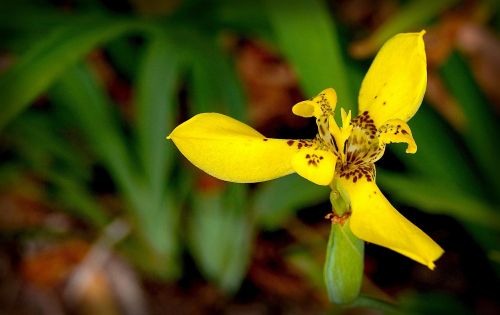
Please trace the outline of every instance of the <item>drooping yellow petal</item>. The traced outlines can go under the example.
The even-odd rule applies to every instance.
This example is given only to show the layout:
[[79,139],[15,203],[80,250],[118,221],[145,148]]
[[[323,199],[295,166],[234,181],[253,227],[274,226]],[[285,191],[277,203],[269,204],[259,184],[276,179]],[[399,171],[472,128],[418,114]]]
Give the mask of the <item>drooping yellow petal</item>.
[[314,117],[318,118],[324,115],[327,117],[332,114],[335,110],[336,105],[337,101],[337,96],[335,90],[331,88],[327,88],[320,93],[312,99],[300,102],[293,106],[292,111],[295,115],[307,118],[315,116]]
[[379,51],[362,83],[358,99],[359,105],[359,114],[368,111],[369,116],[374,120],[377,127],[390,119],[400,119],[407,122],[416,113],[422,101],[426,88],[427,81],[426,58],[423,36],[425,31],[418,33],[405,33],[399,34],[389,39]]
[[379,136],[379,141],[381,144],[396,143],[407,143],[408,145],[405,153],[416,153],[417,149],[417,146],[414,140],[410,129],[406,122],[399,119],[392,119],[383,124],[378,130]]
[[389,202],[381,192],[373,180],[369,182],[363,177],[355,182],[351,179],[341,178],[339,179],[344,189],[348,192],[351,204],[352,212],[350,223],[350,227],[353,233],[359,238],[368,242],[383,246],[395,251],[427,266],[433,270],[435,266],[434,262],[444,253],[443,249],[421,230],[401,215]]
[[167,138],[172,140],[184,156],[196,166],[211,175],[220,179],[233,182],[246,183],[265,181],[293,173],[292,158],[303,146],[310,145],[304,140],[300,143],[294,140],[268,139],[252,128],[234,119],[224,115],[215,113],[204,113],[195,116],[177,127],[173,131]]
[[292,167],[299,175],[319,185],[329,185],[333,178],[335,170],[336,157],[332,152],[310,148],[306,148],[295,154],[292,160]]

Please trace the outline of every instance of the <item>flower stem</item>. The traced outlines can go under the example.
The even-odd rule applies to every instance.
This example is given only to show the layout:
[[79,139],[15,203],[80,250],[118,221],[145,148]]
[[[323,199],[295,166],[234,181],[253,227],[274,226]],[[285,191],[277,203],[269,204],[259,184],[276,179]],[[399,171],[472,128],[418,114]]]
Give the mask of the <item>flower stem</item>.
[[339,184],[334,180],[331,185],[332,191],[330,195],[333,211],[332,225],[328,243],[325,263],[324,268],[324,279],[327,289],[329,298],[331,302],[339,304],[351,303],[358,297],[362,283],[364,256],[364,242],[352,234],[349,226],[350,214],[349,200],[347,195]]

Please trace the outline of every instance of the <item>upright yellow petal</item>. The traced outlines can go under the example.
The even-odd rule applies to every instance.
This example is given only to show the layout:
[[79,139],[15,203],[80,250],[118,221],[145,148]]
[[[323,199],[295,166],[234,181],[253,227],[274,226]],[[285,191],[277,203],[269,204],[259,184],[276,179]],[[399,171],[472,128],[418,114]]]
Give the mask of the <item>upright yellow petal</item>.
[[417,145],[413,138],[410,128],[407,123],[399,119],[393,119],[386,122],[378,129],[379,137],[379,141],[381,144],[396,143],[407,143],[408,145],[405,153],[416,153],[417,149]]
[[435,267],[434,262],[444,253],[443,249],[421,230],[401,215],[389,202],[381,192],[373,180],[369,182],[363,177],[355,182],[351,179],[339,178],[344,189],[348,192],[351,204],[352,212],[350,220],[350,227],[353,233],[359,238],[365,241],[389,248],[418,262],[427,266],[431,269]]
[[333,178],[335,170],[336,157],[332,152],[311,148],[307,148],[295,154],[292,160],[292,167],[299,175],[319,185],[329,185]]
[[265,181],[286,175],[293,172],[291,161],[293,156],[307,143],[303,139],[302,143],[292,140],[268,139],[252,128],[234,119],[224,115],[215,113],[204,113],[195,116],[177,127],[167,138],[172,140],[184,156],[196,166],[211,175],[220,179],[233,182],[245,183]]
[[358,99],[359,105],[359,114],[368,111],[369,116],[374,120],[377,127],[390,119],[400,119],[404,121],[411,119],[418,109],[425,93],[427,81],[426,58],[423,36],[425,31],[418,33],[404,33],[396,35],[387,41],[379,51],[362,83]]

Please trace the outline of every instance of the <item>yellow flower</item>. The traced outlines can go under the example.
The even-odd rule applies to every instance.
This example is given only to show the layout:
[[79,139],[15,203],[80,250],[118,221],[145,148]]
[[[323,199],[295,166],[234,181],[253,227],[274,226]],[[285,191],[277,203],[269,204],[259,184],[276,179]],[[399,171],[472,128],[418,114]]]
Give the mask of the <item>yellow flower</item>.
[[313,99],[297,103],[292,110],[294,114],[304,117],[315,117],[319,133],[314,139],[296,140],[267,138],[252,128],[232,118],[216,113],[205,113],[197,115],[177,127],[168,137],[193,164],[213,176],[226,181],[245,183],[266,181],[295,172],[318,185],[331,185],[334,189],[334,183],[340,183],[348,196],[350,207],[350,228],[355,236],[365,241],[389,248],[433,269],[435,262],[444,252],[433,240],[399,213],[382,194],[375,182],[375,162],[381,158],[388,143],[403,142],[407,144],[406,153],[416,153],[417,147],[407,122],[416,113],[422,101],[426,87],[426,58],[422,32],[398,34],[385,43],[374,60],[362,83],[358,99],[359,115],[351,120],[351,112],[347,113],[341,108],[342,125],[338,126],[334,118],[337,96],[333,89],[326,89]]

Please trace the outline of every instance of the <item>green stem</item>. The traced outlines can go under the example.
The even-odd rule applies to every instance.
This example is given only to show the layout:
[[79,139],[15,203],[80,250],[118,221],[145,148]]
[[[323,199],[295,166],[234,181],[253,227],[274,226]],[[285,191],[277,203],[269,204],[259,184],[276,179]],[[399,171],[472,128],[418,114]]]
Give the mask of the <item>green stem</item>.
[[334,180],[331,185],[332,191],[330,195],[330,200],[332,204],[334,217],[332,221],[332,226],[327,248],[326,258],[324,268],[324,278],[330,301],[334,303],[341,304],[350,303],[358,297],[362,283],[364,256],[364,242],[353,235],[350,229],[349,224],[350,203],[347,195],[338,182]]

